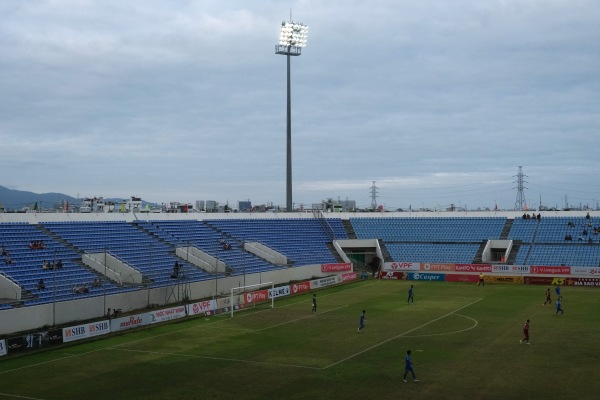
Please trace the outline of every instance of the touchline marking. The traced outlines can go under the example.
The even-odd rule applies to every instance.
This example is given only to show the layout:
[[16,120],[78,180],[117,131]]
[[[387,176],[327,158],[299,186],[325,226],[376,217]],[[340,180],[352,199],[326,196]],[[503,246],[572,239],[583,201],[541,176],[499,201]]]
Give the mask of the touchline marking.
[[86,352],[76,354],[68,355],[63,357],[59,357],[54,359],[41,362],[20,367],[8,370],[2,371],[0,371],[0,374],[3,374],[18,371],[20,370],[47,364],[75,357],[77,357],[89,354],[100,351],[101,351],[105,348],[99,348],[101,349],[97,349]]
[[[212,326],[216,324],[205,324],[207,325],[203,325],[202,328],[211,329],[228,330],[235,331],[250,332],[254,332],[257,331],[253,329],[241,328],[234,328],[218,326]],[[112,346],[115,347],[117,346]]]
[[[292,320],[281,323],[267,327],[260,329],[256,330],[256,332],[260,332],[269,329],[277,327],[291,323],[299,321],[304,319],[313,318],[316,316],[312,314],[310,315],[309,315]],[[348,307],[348,305],[344,305],[344,306],[337,307],[320,313],[315,314],[320,315],[328,313],[337,310],[347,307]]]
[[[0,375],[42,365],[64,360],[70,358],[77,357],[108,349],[110,349],[160,337],[192,329],[211,327],[211,329],[213,324],[221,322],[230,321],[231,317],[226,319],[220,320],[202,325],[197,325],[159,334],[125,342],[118,344],[97,349],[87,352],[69,355],[38,363],[28,365],[13,369],[2,371],[0,371]],[[375,282],[353,287],[330,294],[321,297],[328,297],[351,290],[361,289],[362,288],[380,283],[379,280]],[[240,318],[254,315],[255,313],[269,311],[270,309],[254,312],[250,312],[239,315],[238,318]],[[279,307],[280,308],[303,302],[309,301],[311,300],[303,300],[298,302],[292,303]],[[304,368],[320,369],[324,368],[306,367]],[[191,320],[188,315],[188,321],[192,321]],[[302,366],[298,366],[298,368],[302,368]],[[187,322],[186,320],[181,322]]]
[[328,365],[321,369],[327,369],[351,359],[355,357],[371,350],[391,341],[406,335],[412,332],[428,325],[439,320],[456,313],[461,310],[474,304],[484,299],[482,298],[477,300],[459,308],[444,315],[423,324],[398,335],[383,341],[379,343],[361,351],[354,354],[336,362]]
[[289,364],[278,363],[262,361],[249,360],[229,358],[207,356],[203,356],[187,354],[178,353],[162,352],[142,350],[127,349],[121,348],[108,347],[106,350],[111,350],[127,352],[135,352],[140,353],[183,357],[205,359],[224,361],[237,362],[253,364],[260,364],[284,367],[297,368],[315,370],[320,370],[324,368],[318,367],[313,367],[301,365]]
[[8,397],[21,399],[36,400],[42,400],[44,399],[31,397],[16,395],[4,393],[0,393],[0,396],[4,396]]

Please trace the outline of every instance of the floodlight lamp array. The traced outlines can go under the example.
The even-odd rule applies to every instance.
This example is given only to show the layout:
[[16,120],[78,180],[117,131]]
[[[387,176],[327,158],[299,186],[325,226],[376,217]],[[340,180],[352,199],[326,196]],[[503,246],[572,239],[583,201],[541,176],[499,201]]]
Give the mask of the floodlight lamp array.
[[283,46],[288,46],[305,47],[307,40],[308,26],[306,26],[301,23],[296,23],[292,21],[283,21],[281,27],[279,44]]

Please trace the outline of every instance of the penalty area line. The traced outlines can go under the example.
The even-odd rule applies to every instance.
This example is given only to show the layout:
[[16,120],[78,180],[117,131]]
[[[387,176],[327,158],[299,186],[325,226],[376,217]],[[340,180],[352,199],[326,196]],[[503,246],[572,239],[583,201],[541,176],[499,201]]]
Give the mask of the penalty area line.
[[479,299],[459,308],[448,313],[416,327],[390,338],[347,357],[324,367],[321,369],[327,369],[349,360],[355,357],[372,350],[382,345],[399,338],[405,336],[410,333],[421,328],[454,314],[461,310],[474,304],[484,299],[482,298]]
[[337,307],[326,311],[315,314],[313,314],[302,317],[288,321],[256,330],[256,332],[260,332],[266,330],[284,325],[302,320],[304,319],[313,318],[317,315],[320,315],[335,311],[343,308],[348,307],[348,305],[344,305],[344,306]]
[[248,360],[231,358],[207,356],[203,356],[180,353],[160,352],[154,351],[142,350],[126,349],[122,348],[108,347],[107,350],[111,350],[125,352],[130,352],[148,354],[152,354],[164,356],[174,356],[190,358],[204,359],[222,361],[235,362],[253,364],[258,364],[275,366],[280,367],[297,368],[315,370],[319,370],[323,368],[317,367],[313,367],[301,365],[278,363],[264,361]]

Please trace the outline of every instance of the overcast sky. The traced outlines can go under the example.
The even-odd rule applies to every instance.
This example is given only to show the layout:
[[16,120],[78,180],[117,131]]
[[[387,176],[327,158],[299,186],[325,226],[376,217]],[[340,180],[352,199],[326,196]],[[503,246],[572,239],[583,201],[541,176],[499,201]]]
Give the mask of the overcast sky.
[[356,200],[359,206],[371,205],[370,187],[375,180],[379,203],[389,208],[463,206],[511,209],[515,206],[518,166],[524,166],[527,207],[537,207],[540,197],[547,206],[575,205],[600,203],[600,2],[596,0],[373,0],[215,1],[119,0],[9,0],[0,2],[0,186],[36,192],[61,192],[72,196],[139,197],[152,202],[214,200],[236,206],[238,200],[285,205],[286,149],[286,57],[274,54],[281,22],[290,18],[309,26],[308,44],[300,57],[292,57],[293,203],[313,204],[327,198]]

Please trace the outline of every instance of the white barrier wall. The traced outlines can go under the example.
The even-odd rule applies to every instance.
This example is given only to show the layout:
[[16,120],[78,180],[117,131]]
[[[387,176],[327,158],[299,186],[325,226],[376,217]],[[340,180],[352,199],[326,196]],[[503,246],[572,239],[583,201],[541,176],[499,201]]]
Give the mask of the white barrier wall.
[[106,315],[107,309],[121,309],[123,313],[144,309],[150,306],[163,306],[168,301],[172,303],[184,300],[174,298],[173,296],[188,290],[190,301],[228,295],[233,287],[255,284],[266,282],[285,283],[292,281],[298,281],[325,276],[321,271],[321,264],[308,266],[288,268],[255,274],[242,275],[200,282],[182,284],[179,292],[177,285],[148,289],[142,289],[125,293],[74,300],[5,310],[0,310],[0,335],[37,329],[43,326],[58,326],[85,320],[99,318]]
[[0,299],[14,300],[17,301],[21,299],[21,293],[22,295],[21,287],[15,283],[1,275],[0,276]]

